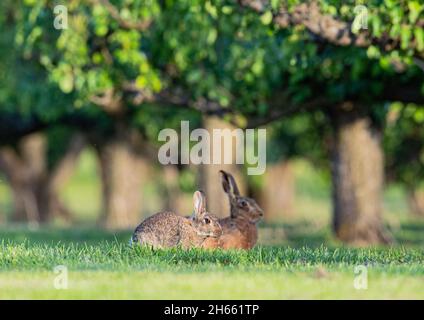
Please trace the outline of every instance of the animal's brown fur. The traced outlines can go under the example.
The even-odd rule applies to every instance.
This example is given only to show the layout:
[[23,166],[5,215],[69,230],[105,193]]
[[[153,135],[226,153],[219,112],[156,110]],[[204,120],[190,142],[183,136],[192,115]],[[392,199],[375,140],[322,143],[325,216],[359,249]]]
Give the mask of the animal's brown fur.
[[250,249],[254,247],[258,238],[257,224],[263,215],[263,210],[259,207],[254,199],[241,196],[235,181],[232,175],[224,171],[220,171],[224,190],[229,197],[231,216],[220,220],[219,222],[222,228],[222,235],[218,238],[208,238],[203,242],[202,247],[211,249],[215,248],[232,249]]
[[216,216],[207,212],[204,194],[197,191],[194,195],[194,203],[195,209],[192,217],[186,217],[180,216],[172,212],[160,212],[144,220],[135,230],[132,239],[133,243],[139,243],[145,245],[149,245],[155,248],[160,248],[180,246],[184,248],[196,247],[200,247],[204,241],[210,237],[217,237],[221,235],[222,229]]

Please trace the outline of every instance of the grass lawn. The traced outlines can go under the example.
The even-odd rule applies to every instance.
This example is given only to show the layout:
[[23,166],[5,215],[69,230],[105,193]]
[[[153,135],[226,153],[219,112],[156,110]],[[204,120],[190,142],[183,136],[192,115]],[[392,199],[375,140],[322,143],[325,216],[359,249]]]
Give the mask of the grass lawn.
[[[318,299],[367,299],[424,299],[424,250],[419,246],[363,249],[345,248],[336,245],[324,246],[313,242],[301,247],[286,242],[278,246],[260,246],[251,251],[211,251],[195,250],[185,251],[177,249],[152,251],[146,248],[130,248],[127,244],[129,232],[113,233],[87,229],[43,229],[35,231],[17,228],[0,231],[4,240],[0,245],[0,298],[62,299],[66,298],[165,299],[199,299],[203,298],[230,299],[291,299],[295,298]],[[358,290],[354,288],[355,268],[359,265],[367,266],[367,289]],[[58,274],[53,269],[60,264],[67,267],[68,289],[55,289]],[[260,233],[269,232],[269,228],[263,228]]]
[[[100,184],[95,172],[95,161],[91,153],[83,153],[77,172],[63,191],[62,197],[76,218],[76,225],[66,229],[59,225],[38,229],[31,229],[4,223],[11,210],[10,192],[0,176],[0,299],[11,298],[61,299],[68,298],[84,298],[101,299],[105,298],[130,299],[146,298],[177,299],[225,298],[238,299],[292,299],[296,298],[319,299],[390,299],[424,299],[424,221],[414,220],[408,214],[403,192],[399,187],[390,187],[385,194],[385,223],[395,237],[396,243],[390,248],[356,249],[344,247],[333,239],[330,230],[331,195],[328,177],[319,173],[303,162],[296,163],[296,214],[291,217],[284,217],[283,223],[260,226],[259,246],[250,252],[192,251],[171,250],[159,251],[128,247],[130,231],[118,232],[103,231],[93,226],[100,210]],[[367,267],[367,290],[356,290],[353,284],[356,280],[355,267],[363,265]],[[63,275],[54,272],[54,268],[60,265],[66,266],[68,271],[68,290],[55,289],[55,284]],[[145,210],[146,214],[151,214],[159,208],[152,200]],[[150,193],[146,199],[155,199]]]

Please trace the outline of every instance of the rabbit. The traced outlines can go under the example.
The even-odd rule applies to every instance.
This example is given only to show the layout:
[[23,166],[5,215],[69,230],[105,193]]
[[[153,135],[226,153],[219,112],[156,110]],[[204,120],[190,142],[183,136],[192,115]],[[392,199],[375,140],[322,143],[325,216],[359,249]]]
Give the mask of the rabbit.
[[202,245],[203,248],[244,249],[250,249],[254,247],[257,241],[258,236],[257,227],[256,225],[264,215],[263,211],[259,206],[254,199],[241,196],[234,178],[230,173],[220,170],[223,189],[227,194],[229,199],[231,212],[230,217],[219,220],[219,222],[222,228],[222,235],[217,238],[209,238],[204,241]]
[[180,246],[184,248],[197,247],[201,247],[204,240],[210,237],[219,237],[222,233],[222,229],[216,216],[206,211],[206,201],[204,193],[200,191],[196,191],[193,196],[194,208],[194,214],[190,217],[185,217],[178,215],[173,212],[160,212],[146,219],[136,228],[132,237],[132,243],[139,243],[143,245],[149,245],[155,248],[164,248]]

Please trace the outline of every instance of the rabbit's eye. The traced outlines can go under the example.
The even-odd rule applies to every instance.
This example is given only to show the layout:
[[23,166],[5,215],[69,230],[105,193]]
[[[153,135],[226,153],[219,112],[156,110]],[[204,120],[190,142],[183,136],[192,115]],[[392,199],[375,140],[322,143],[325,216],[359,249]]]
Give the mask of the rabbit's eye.
[[243,200],[242,199],[239,203],[240,206],[243,207],[247,207],[248,203],[247,205],[247,201]]
[[206,224],[210,224],[210,222],[211,222],[209,218],[204,218],[204,223]]

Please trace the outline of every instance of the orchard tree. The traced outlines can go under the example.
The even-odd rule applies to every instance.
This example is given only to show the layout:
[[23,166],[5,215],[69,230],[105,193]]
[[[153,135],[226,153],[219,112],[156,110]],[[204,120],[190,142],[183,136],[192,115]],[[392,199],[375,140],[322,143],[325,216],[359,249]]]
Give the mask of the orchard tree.
[[10,186],[13,203],[12,219],[34,223],[45,223],[57,218],[72,220],[71,214],[59,197],[59,190],[67,182],[75,167],[78,157],[86,142],[81,132],[89,134],[93,131],[98,132],[109,126],[108,119],[98,109],[88,106],[83,109],[78,109],[73,105],[75,98],[73,94],[65,93],[53,82],[49,79],[49,73],[37,58],[33,58],[30,48],[24,45],[22,21],[25,17],[25,7],[18,2],[7,0],[0,3],[0,27],[3,32],[0,37],[0,112],[0,168]]
[[322,59],[321,71],[316,74],[321,75],[326,83],[325,95],[334,97],[335,101],[327,106],[326,111],[334,129],[334,144],[332,159],[334,206],[334,228],[338,238],[347,242],[364,243],[374,243],[387,242],[388,238],[381,229],[381,197],[383,181],[383,153],[381,149],[381,137],[385,114],[384,105],[391,101],[411,102],[423,105],[423,69],[424,46],[423,17],[424,5],[417,1],[368,1],[361,6],[356,2],[335,1],[321,2],[313,1],[307,2],[295,1],[288,4],[281,2],[272,8],[263,1],[239,1],[242,6],[249,8],[263,17],[268,16],[276,26],[285,30],[298,30],[297,34],[307,35],[309,43],[315,43],[318,50],[325,53]]
[[[115,227],[128,227],[138,223],[141,209],[140,192],[143,180],[140,174],[146,165],[146,160],[151,158],[151,146],[144,140],[154,130],[155,116],[147,116],[154,105],[169,105],[181,107],[193,106],[206,107],[210,104],[202,100],[195,101],[189,92],[183,92],[171,85],[172,78],[166,76],[168,72],[153,66],[150,60],[154,45],[162,45],[152,42],[152,35],[156,30],[154,26],[159,20],[160,8],[158,1],[115,1],[72,1],[64,8],[59,1],[27,1],[18,28],[17,39],[23,39],[21,48],[26,58],[44,67],[48,72],[50,82],[55,84],[65,95],[72,96],[75,109],[94,106],[106,113],[111,125],[103,129],[96,126],[89,137],[99,154],[103,193],[103,221],[106,226]],[[175,111],[170,117],[182,118]]]
[[48,161],[48,155],[52,148],[47,145],[48,138],[43,134],[36,132],[46,127],[47,123],[57,118],[63,108],[50,108],[56,103],[63,102],[66,106],[66,100],[56,86],[47,83],[45,69],[21,58],[20,51],[15,47],[16,23],[21,17],[22,12],[20,4],[7,0],[1,3],[0,18],[0,27],[2,31],[0,38],[0,67],[2,71],[0,75],[0,168],[10,186],[13,203],[13,210],[12,219],[34,223],[45,222],[56,217],[70,219],[70,214],[59,198],[58,193],[59,188],[67,180],[68,174],[72,169],[75,157],[81,149],[81,143],[80,138],[69,143],[69,139],[62,139],[62,148],[53,147],[58,155],[54,161]]
[[424,109],[412,104],[404,105],[397,103],[392,105],[388,113],[388,123],[384,138],[384,144],[387,157],[386,167],[388,182],[400,183],[405,186],[408,202],[411,212],[417,216],[424,217],[424,194],[421,189],[424,178]]
[[381,147],[381,137],[387,104],[393,101],[423,103],[422,87],[423,73],[420,67],[423,54],[422,5],[415,1],[400,3],[392,1],[367,3],[368,29],[362,30],[355,3],[337,2],[292,2],[287,6],[283,1],[240,1],[238,7],[226,1],[198,4],[179,1],[162,10],[162,14],[167,17],[156,41],[164,43],[152,57],[164,65],[172,63],[181,83],[187,88],[192,88],[195,95],[208,100],[218,101],[224,115],[243,126],[254,127],[302,111],[321,109],[326,114],[333,129],[332,163],[334,204],[334,229],[338,238],[346,242],[361,244],[389,242],[382,224],[383,153]]
[[305,159],[317,169],[327,174],[329,170],[328,154],[330,141],[330,130],[327,121],[323,112],[318,110],[314,112],[301,112],[289,118],[277,120],[267,126],[267,166],[266,171],[263,176],[258,177],[251,177],[252,190],[259,203],[264,210],[266,221],[280,221],[293,215],[296,211],[296,185],[293,162],[297,159]]
[[[49,72],[50,78],[66,93],[75,95],[75,106],[80,107],[92,102],[114,118],[113,144],[105,147],[107,162],[114,163],[112,154],[123,154],[115,159],[132,159],[134,140],[141,142],[131,130],[132,111],[141,112],[151,107],[191,107],[209,115],[218,115],[241,127],[256,127],[299,112],[321,110],[326,114],[333,129],[332,163],[334,204],[334,229],[338,238],[346,242],[361,244],[388,242],[382,223],[383,154],[381,147],[381,137],[385,116],[385,104],[395,101],[423,103],[422,87],[423,73],[420,67],[423,55],[422,6],[418,1],[368,1],[365,8],[356,6],[357,2],[335,1],[279,1],[241,0],[236,2],[227,0],[207,1],[188,0],[172,1],[142,1],[74,0],[67,5],[68,29],[56,30],[52,27],[54,6],[60,2],[43,0],[35,2],[27,0],[26,16],[21,21],[21,38],[25,39],[24,46]],[[113,170],[119,166],[109,166],[104,180],[118,179]],[[120,194],[131,192],[126,188],[116,187]],[[122,178],[126,173],[120,173],[119,181],[132,181]],[[105,185],[119,185],[111,181]],[[368,23],[364,29],[365,17]]]

